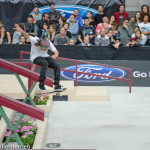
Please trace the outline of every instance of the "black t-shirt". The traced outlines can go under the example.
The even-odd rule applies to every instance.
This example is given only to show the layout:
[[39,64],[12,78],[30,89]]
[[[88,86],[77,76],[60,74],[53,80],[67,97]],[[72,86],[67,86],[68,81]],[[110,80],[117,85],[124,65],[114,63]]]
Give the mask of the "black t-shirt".
[[97,13],[94,18],[96,23],[96,25],[103,22],[103,20],[102,20],[104,16],[107,16],[105,14],[99,15],[101,14]]
[[66,34],[69,38],[70,39],[72,37],[70,32],[68,30]]
[[96,26],[97,26],[95,19],[94,21],[90,22],[90,26],[94,27],[96,30]]
[[81,35],[81,39],[83,40],[84,36],[88,36],[89,32],[93,32],[94,36],[95,34],[95,29],[93,27],[89,26],[90,27],[86,27],[82,26],[84,27],[80,27],[78,34],[79,35]]

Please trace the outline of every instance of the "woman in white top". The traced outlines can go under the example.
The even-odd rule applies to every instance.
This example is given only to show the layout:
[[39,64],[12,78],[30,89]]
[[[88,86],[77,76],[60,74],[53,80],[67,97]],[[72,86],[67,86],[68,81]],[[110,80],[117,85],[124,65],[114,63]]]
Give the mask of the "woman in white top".
[[139,30],[138,29],[135,33],[135,37],[138,44],[142,44],[144,46],[147,40],[147,36],[143,35],[141,31]]
[[[21,32],[22,34],[25,38],[29,38],[31,43],[31,47],[30,60],[34,63],[40,66],[41,66],[40,76],[39,81],[40,82],[39,87],[42,90],[40,91],[44,91],[46,90],[44,86],[44,81],[46,78],[46,72],[48,67],[55,69],[54,70],[54,74],[55,78],[54,79],[55,91],[62,91],[61,86],[59,83],[60,79],[60,66],[56,63],[55,59],[58,57],[59,53],[51,42],[51,41],[46,38],[45,35],[40,38],[31,36],[21,29],[18,24],[15,24],[15,26],[14,30],[18,31],[16,32]],[[50,56],[49,56],[47,52],[50,49],[53,53],[54,51],[54,55]]]

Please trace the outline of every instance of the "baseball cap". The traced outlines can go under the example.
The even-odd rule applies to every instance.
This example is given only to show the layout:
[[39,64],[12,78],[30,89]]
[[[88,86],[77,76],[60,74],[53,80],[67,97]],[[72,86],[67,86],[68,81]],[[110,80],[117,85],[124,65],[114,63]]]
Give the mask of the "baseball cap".
[[45,35],[42,35],[40,42],[41,47],[45,48],[49,48],[50,44],[49,40],[47,39]]
[[130,41],[136,40],[135,41],[137,40],[135,38],[131,38]]
[[94,35],[93,31],[91,31],[90,30],[89,35]]

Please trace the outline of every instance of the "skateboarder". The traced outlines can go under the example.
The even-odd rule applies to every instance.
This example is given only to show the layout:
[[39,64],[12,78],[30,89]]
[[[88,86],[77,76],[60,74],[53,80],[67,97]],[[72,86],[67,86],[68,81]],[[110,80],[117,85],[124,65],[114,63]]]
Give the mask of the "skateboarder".
[[[21,32],[24,37],[29,39],[31,43],[31,48],[30,59],[33,63],[38,65],[41,66],[40,76],[39,79],[39,83],[40,81],[39,87],[41,91],[46,91],[44,84],[44,80],[46,79],[46,75],[47,67],[53,68],[54,70],[54,74],[55,78],[54,79],[54,84],[53,82],[54,86],[55,84],[54,91],[61,91],[62,89],[60,83],[59,85],[60,77],[60,66],[56,63],[55,59],[58,57],[59,53],[51,42],[52,41],[48,40],[45,36],[43,36],[40,38],[31,36],[21,29],[18,24],[13,25],[15,26],[14,30],[18,31],[16,32]],[[48,50],[49,48],[53,53],[55,54],[50,57],[47,52]]]

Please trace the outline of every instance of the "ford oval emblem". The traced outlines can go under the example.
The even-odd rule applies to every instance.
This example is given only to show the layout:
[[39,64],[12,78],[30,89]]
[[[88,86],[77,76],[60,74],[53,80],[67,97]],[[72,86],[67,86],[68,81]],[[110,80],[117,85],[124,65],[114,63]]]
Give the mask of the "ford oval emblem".
[[[88,64],[83,64],[85,65],[78,65],[77,70],[78,71],[86,73],[90,73],[92,74],[108,76],[120,78],[124,78],[126,76],[126,72],[124,70],[116,68],[113,68],[101,66]],[[105,82],[114,80],[116,79],[111,79],[107,78],[94,76],[92,75],[79,74],[77,75],[78,81],[83,82]],[[66,79],[71,80],[75,80],[76,78],[76,73],[69,72],[65,71],[61,71],[61,76]],[[69,70],[76,71],[76,66],[71,66],[69,67],[63,69]]]

